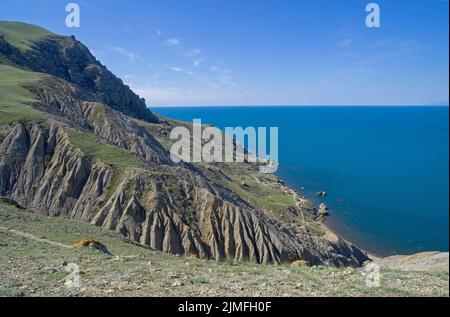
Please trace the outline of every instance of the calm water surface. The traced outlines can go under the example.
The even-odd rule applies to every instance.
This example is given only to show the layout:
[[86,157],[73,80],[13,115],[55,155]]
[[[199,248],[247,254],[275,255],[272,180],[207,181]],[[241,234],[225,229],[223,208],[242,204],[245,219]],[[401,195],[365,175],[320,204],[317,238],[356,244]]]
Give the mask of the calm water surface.
[[[191,108],[153,108],[154,113],[180,120],[192,122],[194,118],[221,128],[238,126],[279,127],[279,148],[280,166],[278,174],[288,184],[297,189],[305,187],[304,195],[318,202],[324,201],[330,208],[331,215],[327,223],[342,236],[371,252],[382,255],[413,253],[428,250],[449,251],[449,118],[448,107],[195,107]],[[330,194],[325,199],[317,199],[314,194],[318,191],[325,191]]]

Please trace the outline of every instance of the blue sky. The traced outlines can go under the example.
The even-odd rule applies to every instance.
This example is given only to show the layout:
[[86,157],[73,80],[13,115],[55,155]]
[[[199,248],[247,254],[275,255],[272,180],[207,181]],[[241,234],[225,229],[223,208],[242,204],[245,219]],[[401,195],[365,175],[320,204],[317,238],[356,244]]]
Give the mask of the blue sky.
[[[401,105],[449,104],[449,44],[448,39],[449,15],[448,0],[307,0],[136,0],[132,1],[104,0],[85,0],[77,2],[81,9],[81,28],[69,30],[65,25],[65,5],[71,1],[53,0],[34,1],[14,0],[0,0],[0,20],[22,21],[40,25],[60,34],[73,34],[90,48],[96,57],[142,96],[146,98],[149,105]],[[365,7],[370,2],[377,2],[381,9],[381,28],[367,28]]]

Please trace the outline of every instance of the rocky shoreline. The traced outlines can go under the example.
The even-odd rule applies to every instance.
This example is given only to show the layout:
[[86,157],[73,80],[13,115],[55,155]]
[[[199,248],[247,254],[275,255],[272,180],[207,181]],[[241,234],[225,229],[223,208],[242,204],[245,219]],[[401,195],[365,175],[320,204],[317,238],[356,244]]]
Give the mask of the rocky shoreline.
[[[449,252],[433,251],[428,251],[407,255],[381,256],[367,250],[362,250],[367,254],[369,259],[365,264],[370,262],[375,263],[384,268],[409,271],[449,271]],[[349,241],[338,234],[326,224],[326,219],[331,219],[330,216],[328,207],[323,203],[318,202],[315,207],[320,218],[320,224],[325,231],[326,232],[324,236],[327,240],[335,242],[341,239],[350,244],[358,245],[358,241]],[[312,201],[308,200],[305,196],[300,196],[299,192],[287,186],[285,181],[280,179],[280,185],[286,193],[292,195],[297,203],[298,204],[310,203],[314,205]],[[318,197],[325,197],[329,194],[323,190],[314,194]],[[301,190],[305,191],[306,187],[302,187]]]

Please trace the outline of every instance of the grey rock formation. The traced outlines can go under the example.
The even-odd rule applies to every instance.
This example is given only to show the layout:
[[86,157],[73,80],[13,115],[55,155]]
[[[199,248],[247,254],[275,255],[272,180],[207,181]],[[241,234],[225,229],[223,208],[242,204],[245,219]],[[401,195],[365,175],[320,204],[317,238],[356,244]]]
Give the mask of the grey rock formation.
[[47,132],[36,125],[28,128],[21,124],[14,125],[0,147],[0,195],[10,197],[28,208],[47,215],[87,221],[109,230],[117,231],[134,241],[158,250],[175,254],[197,254],[201,257],[219,260],[230,258],[240,261],[252,261],[260,263],[277,263],[302,258],[313,264],[346,265],[361,265],[367,257],[356,248],[343,241],[332,243],[295,230],[275,221],[236,196],[185,167],[183,173],[170,173],[172,166],[160,166],[160,170],[166,169],[168,173],[163,177],[155,177],[151,167],[147,170],[129,170],[109,198],[105,196],[114,172],[112,167],[84,156],[83,152],[71,145],[64,127],[54,123]]
[[400,255],[388,257],[381,259],[377,259],[373,262],[381,266],[382,267],[394,270],[411,271],[424,271],[428,272],[435,271],[449,271],[449,252],[424,252],[412,255]]

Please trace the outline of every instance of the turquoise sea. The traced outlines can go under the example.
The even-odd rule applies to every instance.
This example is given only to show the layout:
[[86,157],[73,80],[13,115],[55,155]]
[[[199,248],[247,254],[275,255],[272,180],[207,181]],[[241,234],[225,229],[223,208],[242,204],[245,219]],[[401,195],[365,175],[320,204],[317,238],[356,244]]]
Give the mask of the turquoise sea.
[[[331,215],[327,221],[329,226],[345,238],[365,249],[379,255],[408,254],[428,250],[449,251],[449,107],[273,107],[180,107],[152,108],[155,113],[176,119],[191,122],[194,118],[221,128],[238,126],[247,127],[279,127],[279,154],[280,166],[278,174],[289,185],[298,190],[304,187],[304,195],[318,203],[325,202],[330,208]],[[318,191],[326,191],[329,195],[321,200],[314,195]]]

